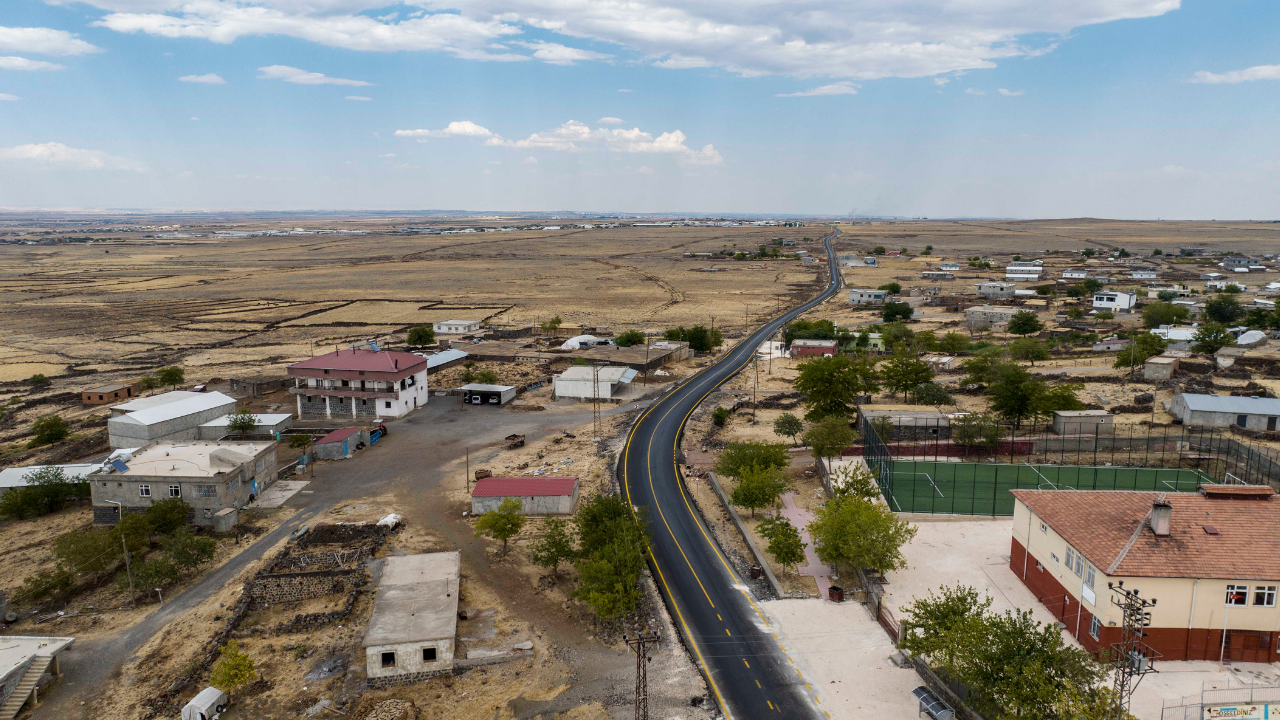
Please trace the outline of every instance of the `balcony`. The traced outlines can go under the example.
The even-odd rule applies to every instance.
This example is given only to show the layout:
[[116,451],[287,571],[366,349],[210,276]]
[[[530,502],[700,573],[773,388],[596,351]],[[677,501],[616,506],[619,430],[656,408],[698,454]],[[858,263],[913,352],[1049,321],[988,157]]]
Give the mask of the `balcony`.
[[387,389],[375,390],[363,390],[351,387],[335,387],[331,388],[315,387],[291,387],[288,392],[297,395],[324,397],[343,397],[373,399],[398,399],[400,391]]

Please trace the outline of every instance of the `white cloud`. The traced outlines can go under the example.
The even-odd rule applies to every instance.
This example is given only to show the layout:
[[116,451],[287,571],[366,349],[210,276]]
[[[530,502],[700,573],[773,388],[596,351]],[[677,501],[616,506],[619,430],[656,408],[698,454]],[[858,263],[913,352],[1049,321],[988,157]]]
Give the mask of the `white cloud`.
[[630,93],[634,92],[632,89],[622,88],[616,90],[616,92],[621,93]]
[[1280,65],[1260,65],[1244,69],[1217,74],[1205,71],[1198,71],[1189,82],[1211,84],[1234,84],[1248,81],[1261,80],[1280,80]]
[[809,90],[783,94],[778,94],[777,97],[804,97],[821,96],[848,95],[857,94],[858,84],[846,81],[842,81],[836,83],[817,87]]
[[193,116],[189,118],[192,121],[197,121],[200,119],[197,117]]
[[179,77],[178,80],[182,82],[215,85],[223,85],[227,82],[218,75],[214,73],[209,73],[200,75],[188,75]]
[[398,137],[425,138],[441,138],[458,136],[467,137],[480,137],[491,138],[496,137],[494,133],[486,128],[470,121],[455,121],[448,124],[444,129],[438,130],[417,129],[411,130],[396,130],[394,134]]
[[38,61],[16,56],[0,56],[0,70],[45,71],[55,71],[65,69],[63,65],[44,61]]
[[514,44],[536,50],[532,57],[549,64],[565,66],[573,64],[578,61],[601,60],[611,59],[615,56],[543,41],[532,43],[516,41]]
[[140,164],[126,158],[114,156],[102,151],[73,148],[59,142],[50,142],[41,144],[25,144],[7,148],[0,148],[0,161],[24,162],[54,167],[69,167],[94,170],[115,169],[140,171],[144,169]]
[[933,80],[936,86],[944,86],[952,80],[950,78],[940,77],[935,77]]
[[58,56],[82,55],[102,51],[98,47],[79,39],[77,35],[65,31],[38,27],[21,28],[0,26],[0,50]]
[[591,128],[583,123],[571,120],[556,128],[532,134],[521,140],[513,140],[494,135],[486,140],[485,145],[529,149],[538,149],[577,153],[599,149],[623,153],[662,154],[675,156],[682,164],[708,165],[722,163],[722,156],[709,144],[698,151],[685,145],[686,136],[679,130],[662,133],[656,137],[637,128],[627,129]]
[[383,153],[385,154],[380,154],[379,157],[386,158],[392,158],[396,157],[396,153]]
[[538,164],[538,158],[531,156],[525,158],[522,162],[525,164],[535,165]]
[[655,170],[648,166],[641,166],[637,169],[637,173],[643,175],[651,175],[655,174]]
[[348,95],[344,98],[349,101],[362,102],[368,102],[372,100],[372,98],[367,96]]
[[598,119],[597,124],[614,125],[621,124],[625,121],[619,118],[610,116],[606,116]]
[[985,91],[978,90],[973,88],[966,88],[964,92],[969,95],[982,96],[986,95]]
[[284,65],[273,65],[259,68],[258,79],[279,80],[295,84],[316,85],[370,86],[373,84],[365,81],[330,77],[321,73],[311,72]]
[[6,93],[0,93],[0,101],[17,101],[21,98],[18,96]]
[[1007,96],[1021,96],[1025,95],[1025,92],[1020,90],[1014,91],[1009,90],[1004,88],[999,88],[998,91],[1000,95]]

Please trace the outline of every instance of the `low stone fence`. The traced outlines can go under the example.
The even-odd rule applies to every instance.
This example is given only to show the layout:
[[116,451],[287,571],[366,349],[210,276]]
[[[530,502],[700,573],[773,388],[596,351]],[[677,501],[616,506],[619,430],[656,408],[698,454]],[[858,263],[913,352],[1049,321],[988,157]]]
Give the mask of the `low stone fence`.
[[258,574],[246,590],[254,610],[279,603],[294,602],[348,592],[364,583],[366,574],[363,569],[347,569],[343,570],[325,570],[291,573]]

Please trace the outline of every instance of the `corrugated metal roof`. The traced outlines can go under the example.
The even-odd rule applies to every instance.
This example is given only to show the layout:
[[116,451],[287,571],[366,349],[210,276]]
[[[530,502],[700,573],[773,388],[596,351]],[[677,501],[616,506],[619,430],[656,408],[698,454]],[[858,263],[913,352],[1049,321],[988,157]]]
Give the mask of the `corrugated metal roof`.
[[[29,473],[49,466],[36,465],[34,466],[13,467],[0,470],[0,488],[23,487],[27,484],[25,477]],[[60,467],[68,478],[83,478],[99,467],[99,464],[91,463],[55,465],[51,467]]]
[[[616,366],[608,366],[599,368],[599,381],[613,383],[622,382],[626,383],[631,381],[637,374],[634,369]],[[589,366],[571,366],[561,373],[557,380],[592,381],[594,377],[594,369]]]
[[472,492],[472,497],[518,497],[541,496],[571,496],[577,483],[577,477],[490,477],[478,480]]
[[111,418],[109,423],[118,423],[123,422],[149,425],[182,417],[228,404],[234,405],[235,399],[219,392],[210,393],[198,393],[193,396],[153,407],[131,412],[124,415]]
[[428,365],[428,369],[432,369],[444,364],[463,358],[467,357],[468,353],[458,349],[451,348],[434,354],[427,357]]
[[503,392],[514,389],[514,386],[494,385],[490,384],[470,383],[459,387],[463,390],[497,392]]
[[1258,398],[1204,394],[1185,394],[1181,396],[1189,409],[1193,411],[1267,415],[1280,415],[1280,399],[1272,398]]
[[359,428],[346,428],[333,431],[316,442],[316,444],[321,444],[335,442],[339,442],[359,432]]
[[361,349],[337,351],[305,360],[289,366],[288,370],[317,370],[358,371],[392,373],[402,373],[426,363],[426,358],[411,353],[394,351],[376,351]]

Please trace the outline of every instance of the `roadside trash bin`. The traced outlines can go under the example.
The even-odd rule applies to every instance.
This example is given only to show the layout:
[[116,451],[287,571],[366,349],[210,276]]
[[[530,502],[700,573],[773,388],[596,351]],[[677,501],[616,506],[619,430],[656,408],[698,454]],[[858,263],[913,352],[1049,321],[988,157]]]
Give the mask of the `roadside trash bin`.
[[829,599],[834,602],[839,603],[844,601],[844,592],[842,588],[837,586],[831,586],[829,589]]
[[749,573],[752,580],[759,580],[763,573],[762,569],[759,565],[754,565],[750,567]]

